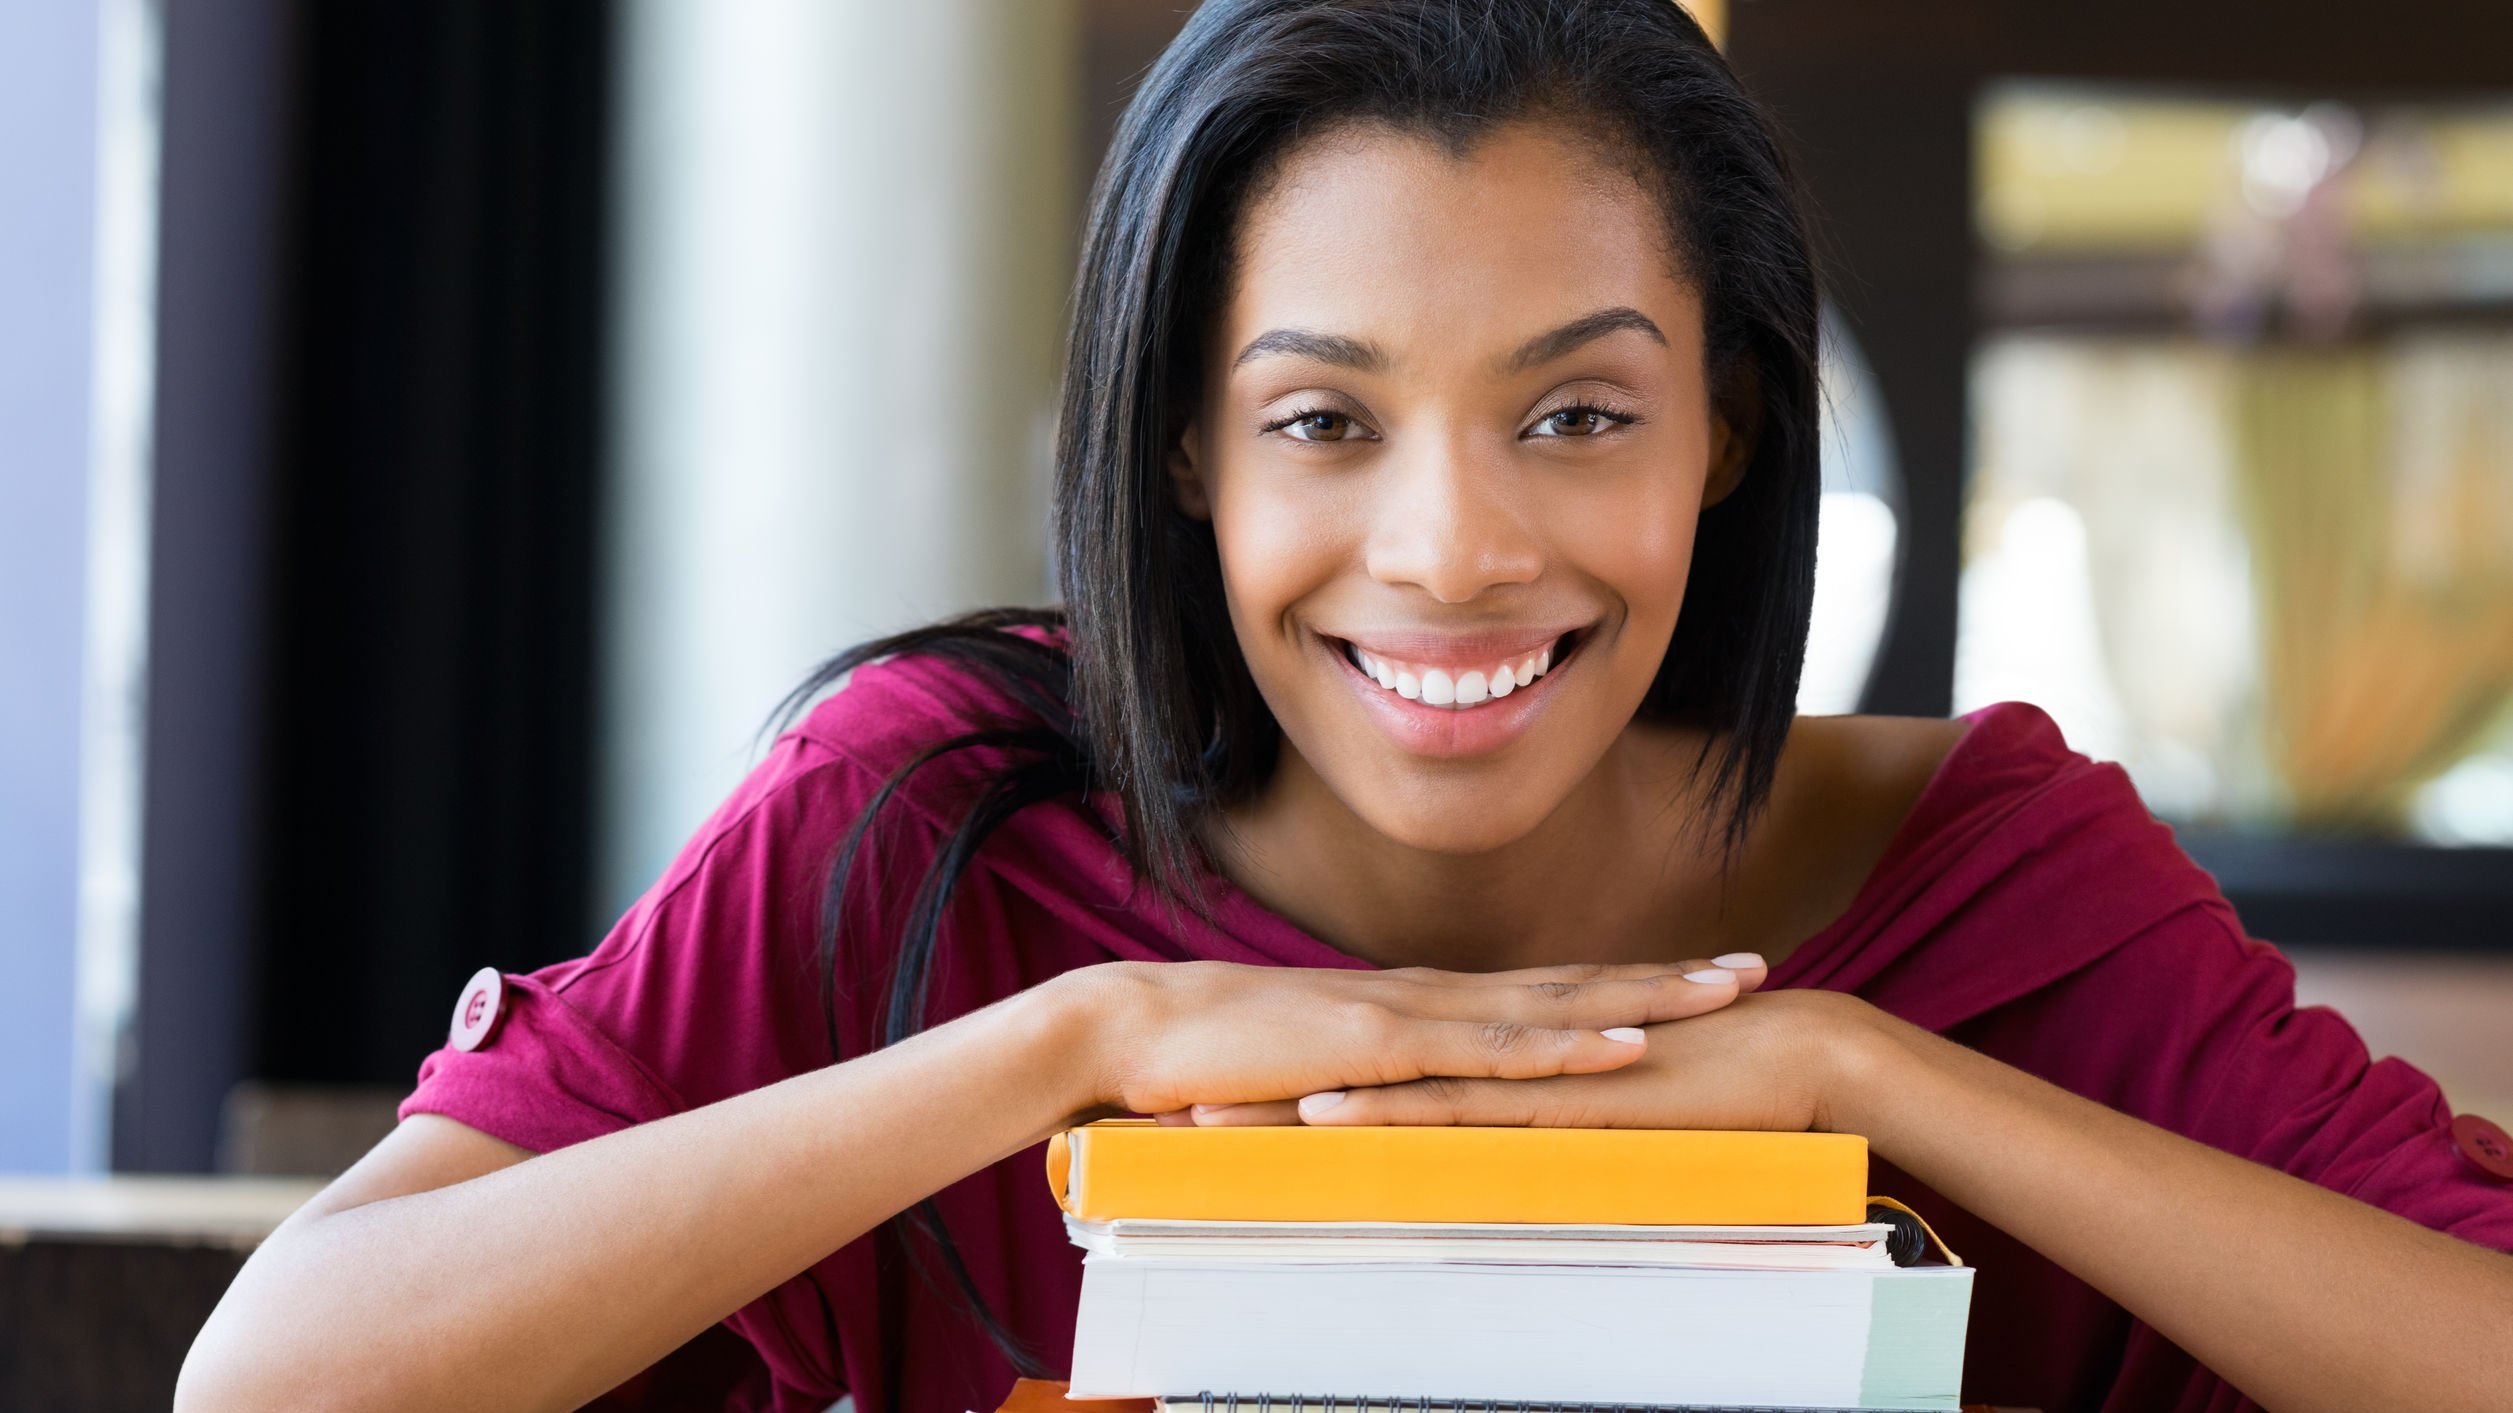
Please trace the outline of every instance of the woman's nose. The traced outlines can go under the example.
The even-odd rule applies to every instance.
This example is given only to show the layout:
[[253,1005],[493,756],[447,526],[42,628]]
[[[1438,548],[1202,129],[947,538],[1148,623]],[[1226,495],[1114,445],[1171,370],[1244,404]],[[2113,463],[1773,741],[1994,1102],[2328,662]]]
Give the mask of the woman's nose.
[[1381,481],[1369,501],[1368,572],[1381,582],[1420,588],[1442,603],[1463,603],[1496,586],[1533,581],[1542,567],[1542,543],[1527,519],[1515,486],[1515,471],[1503,457],[1478,457],[1469,450],[1450,443],[1414,456],[1390,458],[1375,471]]

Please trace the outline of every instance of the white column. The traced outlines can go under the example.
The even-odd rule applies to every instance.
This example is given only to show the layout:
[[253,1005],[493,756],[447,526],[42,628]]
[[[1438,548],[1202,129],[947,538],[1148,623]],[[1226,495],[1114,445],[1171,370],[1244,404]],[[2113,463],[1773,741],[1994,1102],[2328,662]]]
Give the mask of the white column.
[[89,571],[81,530],[89,506],[90,357],[96,322],[89,295],[95,245],[100,20],[87,6],[0,6],[0,398],[0,656],[0,977],[0,1173],[92,1167],[80,1127],[105,1111],[78,1083],[73,1056],[78,890],[83,592]]
[[633,0],[625,8],[607,579],[599,906],[606,920],[642,890],[751,763],[751,735],[775,700],[818,659],[863,638],[978,605],[1046,601],[1045,516],[1051,406],[1073,242],[1078,21],[1071,0]]

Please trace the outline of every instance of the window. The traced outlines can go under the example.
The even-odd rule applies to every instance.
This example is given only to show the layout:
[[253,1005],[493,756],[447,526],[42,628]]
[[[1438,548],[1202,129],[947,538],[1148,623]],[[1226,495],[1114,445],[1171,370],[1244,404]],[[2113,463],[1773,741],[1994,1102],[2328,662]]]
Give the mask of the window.
[[2207,832],[2455,846],[2513,844],[2513,106],[2277,106],[2011,85],[1994,91],[1977,115],[1976,215],[1988,331],[1975,353],[1955,691],[1958,711],[2007,697],[2040,703],[2082,750],[2122,761],[2159,815]]

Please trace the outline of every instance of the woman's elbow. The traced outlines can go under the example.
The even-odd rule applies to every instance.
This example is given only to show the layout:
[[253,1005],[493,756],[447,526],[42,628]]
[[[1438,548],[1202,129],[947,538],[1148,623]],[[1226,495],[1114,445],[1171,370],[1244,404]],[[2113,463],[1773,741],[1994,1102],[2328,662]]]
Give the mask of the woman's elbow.
[[355,1389],[359,1381],[342,1369],[318,1367],[322,1359],[342,1354],[341,1341],[301,1327],[301,1323],[256,1298],[259,1272],[248,1262],[195,1337],[179,1371],[172,1405],[175,1413],[257,1413],[282,1408],[317,1413],[341,1413],[375,1404],[360,1402]]

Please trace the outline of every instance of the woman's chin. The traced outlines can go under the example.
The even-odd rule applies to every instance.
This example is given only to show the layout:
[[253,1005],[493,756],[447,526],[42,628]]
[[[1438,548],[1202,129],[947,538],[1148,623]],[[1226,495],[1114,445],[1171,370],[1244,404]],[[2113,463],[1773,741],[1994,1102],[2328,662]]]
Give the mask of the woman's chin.
[[1486,854],[1505,848],[1532,833],[1547,811],[1536,807],[1522,795],[1508,807],[1494,808],[1486,791],[1472,798],[1452,802],[1438,801],[1387,808],[1364,808],[1357,811],[1373,830],[1399,846],[1427,853],[1462,856]]

